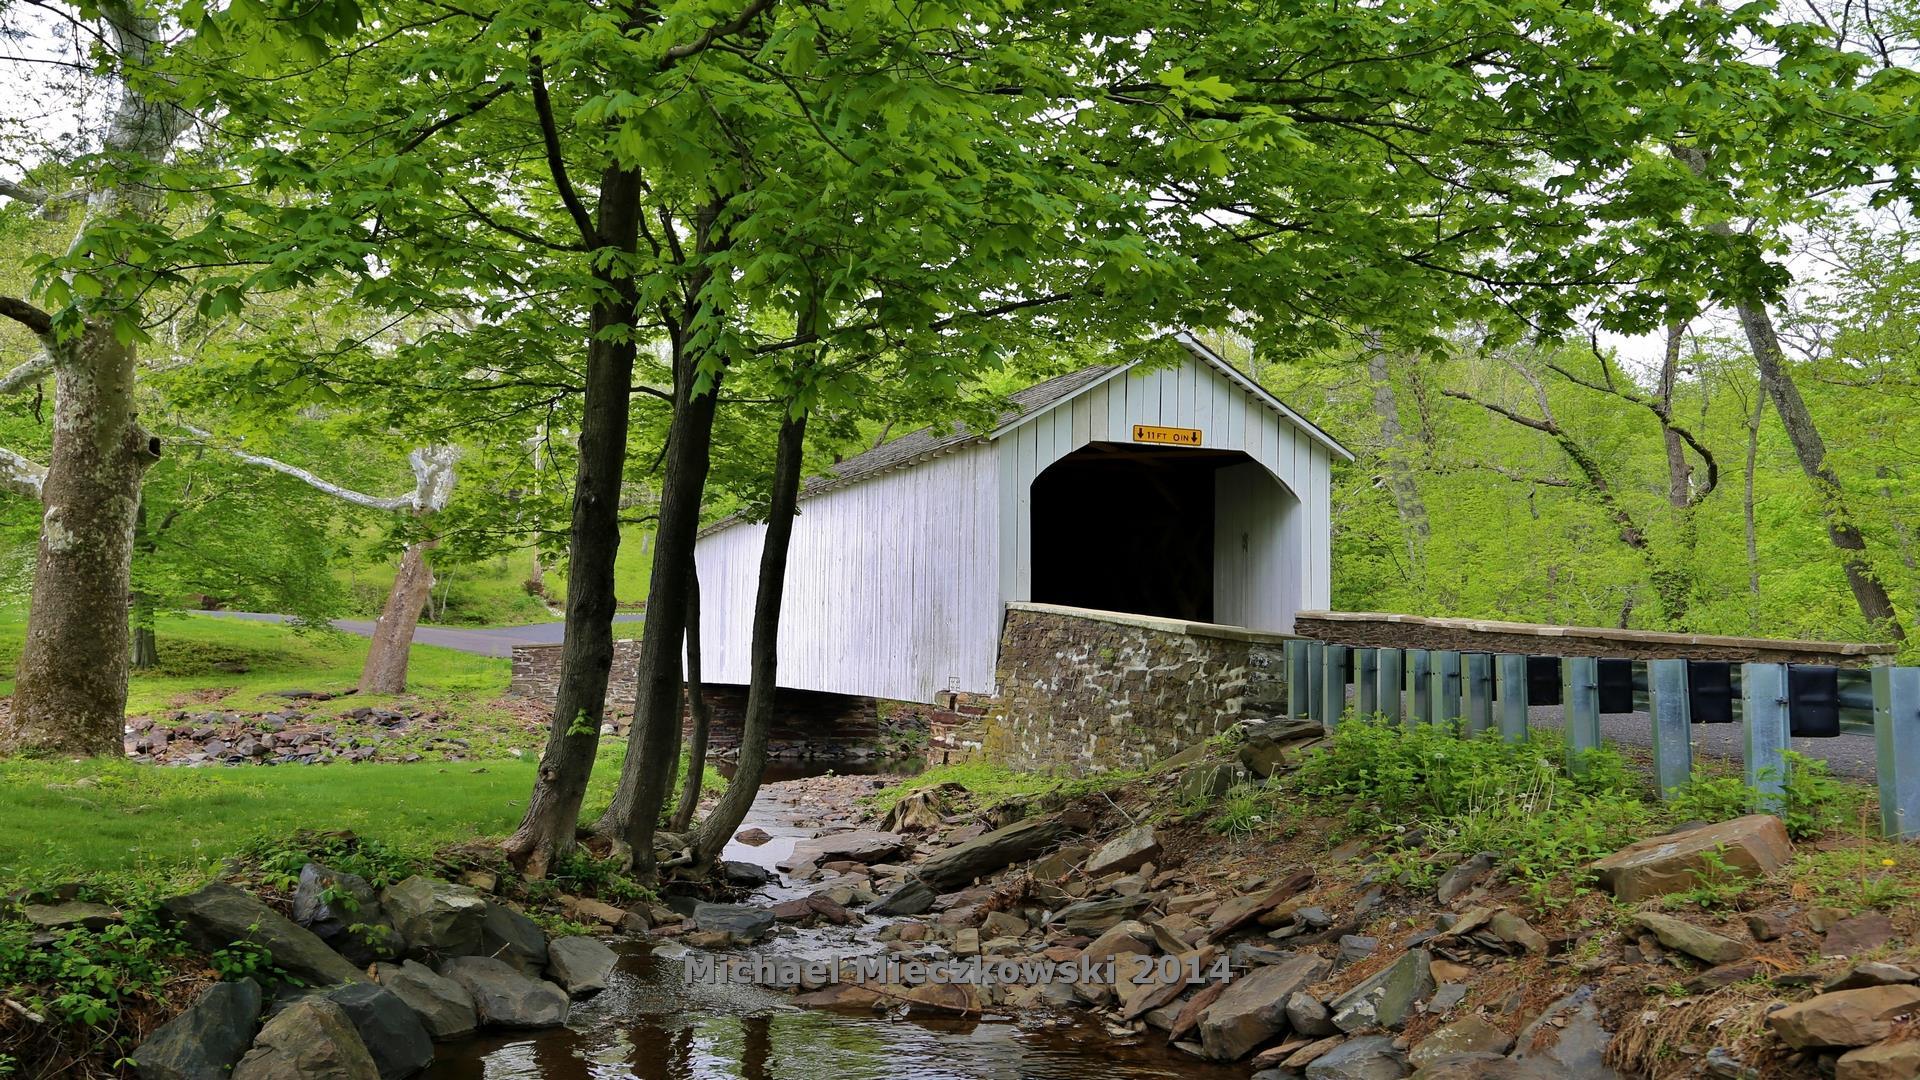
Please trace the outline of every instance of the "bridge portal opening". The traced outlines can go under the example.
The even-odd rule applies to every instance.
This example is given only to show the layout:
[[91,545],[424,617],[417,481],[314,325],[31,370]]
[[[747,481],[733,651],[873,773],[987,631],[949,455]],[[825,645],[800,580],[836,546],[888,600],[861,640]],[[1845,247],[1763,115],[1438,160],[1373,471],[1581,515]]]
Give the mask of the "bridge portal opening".
[[1293,497],[1260,466],[1240,451],[1095,442],[1058,460],[1035,479],[1031,486],[1032,599],[1037,602],[1196,621],[1254,625],[1249,577],[1271,576],[1276,555],[1290,566],[1298,563],[1281,552]]

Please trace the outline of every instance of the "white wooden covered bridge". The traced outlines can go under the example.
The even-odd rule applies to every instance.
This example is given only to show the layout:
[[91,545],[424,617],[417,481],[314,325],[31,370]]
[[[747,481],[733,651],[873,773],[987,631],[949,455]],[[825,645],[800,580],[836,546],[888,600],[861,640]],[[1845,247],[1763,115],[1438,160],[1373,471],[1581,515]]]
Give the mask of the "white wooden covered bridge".
[[[1002,619],[1008,603],[1031,601],[1288,633],[1296,611],[1330,606],[1330,465],[1353,457],[1337,442],[1189,335],[1177,334],[1177,364],[1134,362],[1085,368],[1020,391],[990,432],[956,427],[922,429],[852,458],[805,487],[793,534],[779,647],[779,683],[784,688],[920,702],[947,691],[993,693]],[[728,519],[703,531],[696,552],[703,594],[701,635],[706,679],[715,685],[748,683],[750,625],[764,526]]]

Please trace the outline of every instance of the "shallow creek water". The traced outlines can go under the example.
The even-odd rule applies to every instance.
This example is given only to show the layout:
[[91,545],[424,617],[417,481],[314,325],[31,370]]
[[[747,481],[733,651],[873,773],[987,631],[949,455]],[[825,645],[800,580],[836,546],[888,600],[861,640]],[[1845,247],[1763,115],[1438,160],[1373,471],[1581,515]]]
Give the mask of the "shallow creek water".
[[[567,1028],[533,1033],[499,1034],[442,1046],[425,1080],[873,1080],[931,1080],[937,1078],[1072,1080],[1079,1078],[1244,1078],[1247,1069],[1210,1066],[1162,1046],[1157,1038],[1113,1041],[1096,1025],[1075,1016],[1037,1015],[986,1021],[931,1017],[897,1021],[882,1016],[799,1009],[785,993],[751,986],[684,984],[683,945],[631,939],[615,945],[622,958],[608,991],[575,1005]],[[818,831],[807,824],[819,811],[795,805],[777,785],[764,788],[744,824],[768,831],[774,839],[757,848],[733,842],[723,856],[774,869],[799,840]],[[870,919],[860,926],[783,931],[760,947],[771,956],[850,955],[877,950],[874,935],[886,920]],[[826,772],[859,773],[914,771],[896,760],[780,767],[769,782]],[[789,884],[782,875],[747,901],[769,903],[807,894],[812,886]]]

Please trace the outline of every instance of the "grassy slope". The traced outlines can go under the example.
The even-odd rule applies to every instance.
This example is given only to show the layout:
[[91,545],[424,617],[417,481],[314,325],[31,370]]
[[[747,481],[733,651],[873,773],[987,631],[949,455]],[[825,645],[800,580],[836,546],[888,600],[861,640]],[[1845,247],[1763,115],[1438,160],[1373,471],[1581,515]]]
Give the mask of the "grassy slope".
[[[0,761],[0,877],[171,866],[223,858],[258,836],[285,836],[300,828],[345,829],[423,851],[477,837],[503,834],[517,825],[536,770],[530,756],[484,761],[198,769],[139,766],[121,762]],[[297,633],[276,625],[183,617],[164,620],[160,628],[164,668],[133,680],[129,713],[189,708],[259,709],[287,703],[270,692],[289,688],[338,689],[354,683],[368,643],[357,636]],[[507,661],[415,645],[407,704],[439,708],[460,723],[478,729],[505,722],[506,714],[491,703],[507,686]],[[18,611],[0,612],[0,694],[9,693],[25,622]],[[618,773],[624,742],[607,741],[588,798],[589,814],[598,814]],[[315,707],[336,710],[393,700],[356,695]],[[215,706],[203,702],[224,690]]]
[[[434,595],[435,610],[445,601],[444,616],[437,622],[442,625],[489,626],[522,624],[557,619],[545,603],[525,592],[524,584],[532,569],[532,552],[519,550],[493,558],[439,567],[436,572],[441,582]],[[622,528],[622,542],[615,570],[615,596],[623,606],[634,607],[646,599],[652,558],[651,532],[641,526],[629,525]],[[349,591],[356,614],[366,618],[376,616],[392,580],[393,567],[389,562],[361,560],[335,568],[335,576]],[[557,609],[565,600],[567,582],[565,562],[547,564],[544,577],[548,601]]]

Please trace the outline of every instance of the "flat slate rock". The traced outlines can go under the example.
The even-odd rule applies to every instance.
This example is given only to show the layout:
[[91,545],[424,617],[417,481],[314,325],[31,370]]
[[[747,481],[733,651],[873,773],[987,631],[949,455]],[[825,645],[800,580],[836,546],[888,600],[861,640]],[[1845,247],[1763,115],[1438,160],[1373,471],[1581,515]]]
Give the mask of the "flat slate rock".
[[549,945],[548,977],[574,998],[584,997],[605,990],[618,960],[617,953],[600,941],[592,937],[574,936],[555,939]]
[[528,978],[504,962],[490,957],[464,956],[446,960],[440,973],[458,983],[472,996],[481,1022],[486,1025],[518,1029],[534,1029],[560,1026],[565,1023],[569,1012],[569,999],[565,991],[552,983]]
[[261,1013],[263,996],[260,986],[250,979],[214,984],[187,1009],[152,1033],[132,1054],[140,1080],[228,1080],[232,1069],[252,1045]]
[[278,913],[250,894],[226,883],[215,882],[194,893],[163,900],[162,909],[179,924],[185,941],[206,953],[229,948],[235,942],[246,941],[271,951],[274,966],[312,986],[366,980],[363,971],[327,946],[319,937]]

